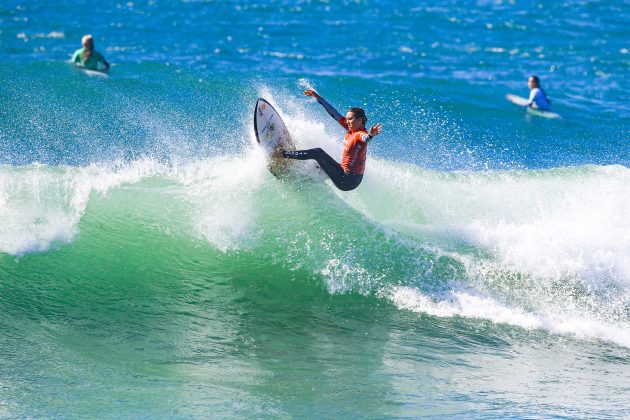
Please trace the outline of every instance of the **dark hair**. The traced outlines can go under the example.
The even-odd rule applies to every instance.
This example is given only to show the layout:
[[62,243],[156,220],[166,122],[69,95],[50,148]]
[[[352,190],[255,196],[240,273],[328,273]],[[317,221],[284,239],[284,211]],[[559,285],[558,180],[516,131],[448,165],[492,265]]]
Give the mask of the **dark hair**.
[[360,118],[363,120],[363,124],[364,126],[367,122],[367,120],[368,120],[364,110],[361,108],[354,107],[356,108],[350,108],[349,111],[353,113],[355,117]]
[[541,86],[539,77],[535,75],[530,76],[530,77],[536,84],[547,100],[551,105],[551,101],[545,91]]

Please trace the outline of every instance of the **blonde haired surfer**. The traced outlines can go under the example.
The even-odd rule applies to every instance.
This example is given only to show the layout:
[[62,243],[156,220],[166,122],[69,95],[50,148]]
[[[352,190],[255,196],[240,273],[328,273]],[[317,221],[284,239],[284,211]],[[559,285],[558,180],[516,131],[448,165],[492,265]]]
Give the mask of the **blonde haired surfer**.
[[[91,34],[87,34],[82,37],[82,43],[83,47],[77,50],[73,55],[71,61],[78,66],[90,70],[97,70],[106,71],[109,69],[110,65],[105,59],[102,54],[95,50],[94,45],[94,40]],[[104,65],[104,69],[99,68],[100,63]]]

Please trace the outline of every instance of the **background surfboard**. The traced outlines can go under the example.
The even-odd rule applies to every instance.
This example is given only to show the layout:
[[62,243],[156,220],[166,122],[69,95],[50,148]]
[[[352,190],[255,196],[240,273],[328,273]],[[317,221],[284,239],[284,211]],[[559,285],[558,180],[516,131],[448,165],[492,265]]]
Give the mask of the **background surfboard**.
[[82,69],[88,76],[93,77],[107,78],[109,77],[108,74],[103,71],[86,69]]
[[285,124],[280,116],[271,104],[263,98],[259,98],[255,105],[254,125],[257,141],[266,153],[268,160],[268,166],[270,171],[277,176],[287,173],[292,165],[292,160],[281,157],[281,150],[297,150]]
[[521,106],[527,106],[527,112],[532,115],[541,116],[541,117],[554,119],[555,118],[562,118],[559,114],[549,111],[545,111],[532,108],[528,106],[529,100],[526,98],[522,97],[512,94],[506,94],[506,99],[515,104]]

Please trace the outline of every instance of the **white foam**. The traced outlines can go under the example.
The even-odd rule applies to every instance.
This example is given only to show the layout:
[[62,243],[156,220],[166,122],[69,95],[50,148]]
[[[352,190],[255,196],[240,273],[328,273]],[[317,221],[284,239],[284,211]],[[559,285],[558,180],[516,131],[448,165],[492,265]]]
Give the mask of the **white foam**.
[[93,192],[104,195],[109,191],[124,184],[135,184],[145,179],[159,176],[179,183],[175,190],[175,197],[188,205],[180,208],[185,223],[190,223],[194,231],[219,250],[224,251],[244,246],[253,239],[257,216],[255,196],[261,184],[270,178],[264,157],[258,148],[250,148],[245,154],[237,156],[226,155],[174,165],[165,165],[151,159],[141,160],[125,164],[91,165],[84,167],[51,167],[37,164],[25,167],[0,167],[0,252],[18,256],[28,253],[46,251],[55,243],[70,243],[77,234],[79,224]]
[[358,292],[368,296],[373,285],[384,279],[384,275],[376,275],[360,265],[355,263],[341,261],[339,258],[332,258],[326,261],[326,266],[319,273],[325,278],[327,288],[330,293],[346,293],[349,291]]
[[216,248],[224,252],[246,246],[253,238],[258,214],[255,203],[255,194],[264,180],[270,177],[263,154],[257,147],[238,157],[230,156],[217,157],[192,163],[181,169],[178,175],[179,182],[184,186],[184,197],[193,207],[193,223],[197,232]]
[[144,160],[125,166],[113,165],[106,167],[94,165],[80,168],[66,167],[58,167],[54,168],[39,164],[22,167],[0,166],[0,252],[18,256],[26,253],[46,251],[55,242],[70,242],[78,232],[78,224],[85,210],[91,193],[96,191],[104,195],[108,190],[124,183],[133,183],[163,170],[162,166],[152,160]]
[[513,307],[501,303],[493,298],[473,294],[469,292],[454,290],[449,291],[438,297],[433,297],[423,294],[419,290],[408,287],[397,287],[392,290],[388,297],[395,304],[402,309],[434,316],[443,317],[459,316],[486,320],[499,324],[508,324],[531,330],[540,329],[553,333],[572,336],[579,338],[595,338],[615,343],[622,346],[630,348],[630,325],[568,314],[564,315],[560,314],[529,312],[517,307]]
[[509,268],[540,277],[556,277],[572,275],[595,281],[605,278],[624,284],[630,284],[630,170],[620,166],[573,168],[539,171],[524,171],[477,173],[438,173],[372,159],[362,185],[355,195],[346,197],[349,203],[371,218],[397,228],[408,226],[417,232],[437,231],[487,250],[494,254],[498,262]]

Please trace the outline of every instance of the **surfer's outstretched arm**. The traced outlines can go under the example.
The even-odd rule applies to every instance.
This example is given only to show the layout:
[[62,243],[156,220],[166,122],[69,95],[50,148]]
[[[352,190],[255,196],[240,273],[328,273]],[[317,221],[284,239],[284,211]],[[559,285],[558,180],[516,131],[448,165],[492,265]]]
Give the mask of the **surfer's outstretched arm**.
[[330,104],[320,95],[314,90],[309,88],[305,90],[304,94],[307,96],[311,96],[315,98],[324,108],[332,118],[336,120],[339,124],[347,130],[348,128],[345,116],[344,118],[331,104]]

